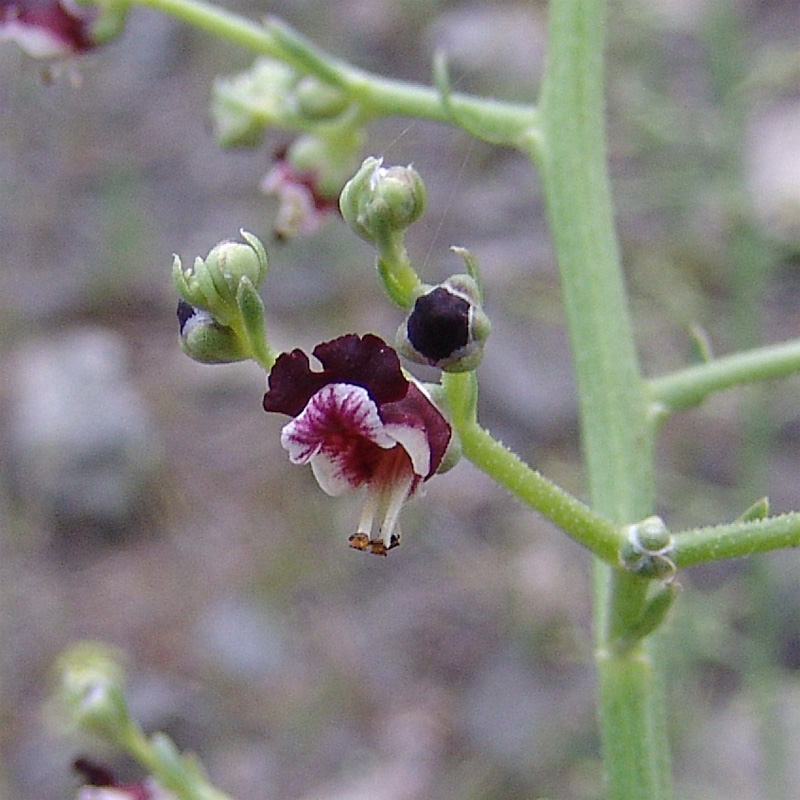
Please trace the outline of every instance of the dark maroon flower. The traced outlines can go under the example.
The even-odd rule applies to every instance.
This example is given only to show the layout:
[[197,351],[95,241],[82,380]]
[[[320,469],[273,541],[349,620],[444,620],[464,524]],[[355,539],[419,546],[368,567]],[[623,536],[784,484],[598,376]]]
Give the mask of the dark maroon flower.
[[25,52],[36,58],[53,58],[89,50],[96,46],[91,34],[91,26],[96,16],[96,9],[79,6],[69,0],[0,0],[0,40],[14,40]]
[[[352,547],[384,555],[400,541],[398,518],[403,505],[440,466],[451,437],[451,427],[420,386],[403,375],[396,352],[381,339],[370,334],[360,337],[350,334],[317,346],[312,352],[324,369],[312,372],[307,355],[300,349],[280,355],[269,376],[269,389],[264,398],[264,410],[287,414],[294,418],[282,429],[281,442],[294,464],[310,464],[321,489],[334,497],[366,486],[367,495],[357,530],[349,540]],[[373,539],[372,528],[376,517],[380,520],[379,536]]]
[[453,353],[464,349],[469,341],[470,303],[465,299],[440,286],[417,298],[407,321],[407,335],[410,342],[417,352],[434,364],[451,357]]

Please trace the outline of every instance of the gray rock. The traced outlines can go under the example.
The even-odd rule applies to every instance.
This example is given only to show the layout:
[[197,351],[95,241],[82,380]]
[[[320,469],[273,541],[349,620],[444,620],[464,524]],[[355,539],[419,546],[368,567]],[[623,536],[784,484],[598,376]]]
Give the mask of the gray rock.
[[130,527],[141,517],[142,499],[160,461],[160,449],[145,403],[130,380],[125,342],[115,333],[98,328],[79,328],[54,338],[42,338],[23,346],[13,357],[8,373],[11,379],[11,405],[9,419],[11,493],[18,504],[21,516],[57,534],[112,537]]

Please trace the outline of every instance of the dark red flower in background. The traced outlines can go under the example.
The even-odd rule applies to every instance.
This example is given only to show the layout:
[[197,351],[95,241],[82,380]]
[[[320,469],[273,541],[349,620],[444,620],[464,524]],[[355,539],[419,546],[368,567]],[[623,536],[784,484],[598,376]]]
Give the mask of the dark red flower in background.
[[145,778],[139,781],[130,783],[119,783],[108,769],[85,758],[77,758],[73,765],[74,769],[83,777],[85,784],[78,792],[77,800],[175,800],[174,796],[162,788],[152,778]]
[[[451,437],[451,427],[420,386],[403,375],[396,352],[378,337],[369,334],[362,337],[350,334],[317,346],[312,352],[324,369],[312,372],[307,354],[298,349],[280,355],[269,376],[269,389],[264,398],[264,410],[288,414],[294,418],[282,429],[281,442],[294,464],[310,464],[321,489],[335,497],[365,486],[367,494],[358,528],[349,540],[352,547],[383,555],[400,542],[398,519],[403,505],[440,466]],[[378,537],[373,538],[372,529],[376,518],[380,520]]]
[[301,171],[289,161],[285,154],[280,153],[271,169],[261,182],[262,191],[277,198],[279,203],[274,225],[275,236],[280,239],[289,239],[296,236],[309,235],[317,231],[328,217],[338,209],[338,196],[326,196],[320,189],[317,175],[311,171]]
[[96,9],[79,6],[67,0],[0,0],[0,41],[5,40],[15,41],[25,52],[36,58],[54,58],[85,51],[96,47],[91,35],[91,26],[96,14]]

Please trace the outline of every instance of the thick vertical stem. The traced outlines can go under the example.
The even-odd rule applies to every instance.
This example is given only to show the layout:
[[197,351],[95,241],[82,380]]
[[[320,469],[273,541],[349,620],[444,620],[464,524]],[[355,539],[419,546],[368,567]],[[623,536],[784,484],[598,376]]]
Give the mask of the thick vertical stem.
[[[652,513],[654,490],[652,457],[654,428],[648,416],[644,385],[638,364],[615,231],[606,160],[604,113],[604,60],[606,4],[600,0],[550,0],[547,62],[541,100],[542,141],[537,153],[560,274],[575,363],[581,413],[583,441],[592,507],[619,524],[638,520]],[[614,641],[641,612],[648,586],[643,580],[597,563],[596,570],[596,647],[599,683],[599,703],[608,796],[612,800],[663,800],[672,794],[663,706],[651,648],[641,644],[623,653],[615,650]]]

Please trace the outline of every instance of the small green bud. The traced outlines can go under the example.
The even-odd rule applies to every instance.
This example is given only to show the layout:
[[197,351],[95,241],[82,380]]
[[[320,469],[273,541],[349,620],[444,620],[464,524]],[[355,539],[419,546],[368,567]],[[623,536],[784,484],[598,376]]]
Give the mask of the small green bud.
[[676,567],[672,558],[675,548],[674,539],[661,518],[657,516],[651,516],[638,523],[628,526],[624,529],[625,541],[620,550],[620,565],[634,574],[649,578],[665,577],[676,573]]
[[448,372],[464,372],[476,369],[483,357],[483,348],[491,330],[491,323],[482,308],[480,300],[481,293],[476,281],[472,276],[465,274],[453,275],[438,286],[421,285],[416,288],[412,296],[412,307],[408,316],[398,329],[395,342],[397,350],[410,360],[436,367]]
[[240,282],[246,278],[255,288],[261,284],[267,272],[267,257],[263,246],[257,238],[244,231],[240,231],[247,244],[228,240],[221,242],[211,250],[205,260],[198,257],[191,268],[183,269],[180,258],[176,255],[173,264],[173,279],[179,294],[189,305],[209,311],[217,322],[226,326],[232,325],[238,317],[236,298]]
[[111,648],[94,642],[83,642],[71,648],[62,655],[58,663],[61,690],[60,695],[76,722],[84,729],[117,742],[130,728],[131,722],[124,696],[124,672]]
[[374,244],[380,249],[385,246],[393,234],[401,233],[420,217],[426,205],[426,190],[422,179],[413,167],[384,167],[381,159],[368,157],[354,176],[347,182],[340,196],[340,210],[345,220],[354,232],[362,238]]
[[232,77],[217,79],[214,84],[211,112],[215,136],[222,147],[253,147],[261,143],[266,128],[271,126],[293,128],[297,125],[298,118],[293,105],[292,91],[298,80],[298,74],[282,62],[268,58],[258,58],[250,69]]
[[251,349],[248,342],[242,339],[233,328],[219,324],[207,310],[193,307],[181,299],[178,304],[177,313],[180,325],[179,344],[184,353],[196,361],[208,364],[229,363],[244,360],[251,357]]

